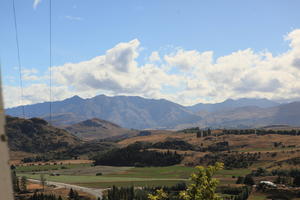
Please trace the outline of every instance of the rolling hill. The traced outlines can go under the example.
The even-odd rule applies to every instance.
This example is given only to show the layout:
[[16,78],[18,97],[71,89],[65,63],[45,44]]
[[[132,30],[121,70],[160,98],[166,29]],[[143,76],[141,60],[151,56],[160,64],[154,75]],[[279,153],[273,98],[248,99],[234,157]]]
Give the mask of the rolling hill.
[[105,120],[102,120],[97,118],[93,118],[93,119],[86,120],[75,124],[64,127],[66,130],[82,139],[87,140],[101,139],[120,136],[129,135],[127,136],[132,136],[137,135],[138,131],[128,129],[120,127],[120,126]]
[[81,156],[85,157],[85,158],[97,153],[111,149],[116,146],[114,143],[97,141],[96,140],[84,141],[65,130],[51,126],[45,120],[37,118],[25,119],[14,117],[6,116],[6,133],[8,137],[8,143],[10,150],[11,159],[21,159],[30,157],[33,158],[38,155],[42,155],[46,159],[68,159],[77,158]]
[[34,153],[41,153],[51,151],[58,151],[67,149],[72,148],[83,143],[81,140],[75,136],[62,129],[57,128],[49,125],[45,120],[37,118],[25,119],[14,117],[6,116],[6,133],[8,137],[8,144],[11,151],[18,151]]

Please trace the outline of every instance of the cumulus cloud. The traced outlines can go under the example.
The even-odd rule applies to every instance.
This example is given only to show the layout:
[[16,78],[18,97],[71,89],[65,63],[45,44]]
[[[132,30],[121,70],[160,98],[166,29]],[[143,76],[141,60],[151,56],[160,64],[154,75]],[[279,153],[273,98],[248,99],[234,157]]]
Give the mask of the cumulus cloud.
[[69,63],[62,66],[57,66],[52,68],[54,78],[57,83],[64,85],[69,85],[79,90],[105,90],[117,94],[142,94],[146,95],[151,94],[155,91],[159,91],[165,83],[163,82],[168,81],[168,84],[176,84],[176,79],[172,80],[173,76],[169,75],[161,69],[152,64],[146,64],[142,66],[138,66],[136,59],[139,54],[139,48],[140,42],[136,39],[126,43],[120,43],[113,48],[107,51],[105,55],[98,56],[90,60],[79,63]]
[[33,7],[35,10],[37,7],[41,2],[41,0],[34,0]]
[[212,61],[212,57],[213,53],[210,51],[201,53],[195,50],[187,51],[181,49],[174,53],[173,53],[169,55],[165,55],[164,58],[164,59],[167,63],[167,64],[172,66],[177,67],[182,70],[191,70],[194,68],[203,66],[210,65]]
[[[250,48],[234,52],[214,59],[212,51],[200,52],[196,50],[186,50],[179,47],[170,53],[164,55],[160,52],[154,51],[147,58],[144,64],[137,63],[137,59],[140,55],[141,45],[138,39],[127,42],[120,43],[108,50],[104,54],[79,63],[67,63],[63,65],[52,67],[55,86],[55,99],[62,99],[77,94],[83,97],[90,97],[98,94],[117,95],[138,95],[150,98],[165,98],[186,105],[202,102],[219,102],[229,98],[248,98],[291,99],[299,98],[300,94],[300,28],[288,34],[285,38],[291,47],[286,52],[275,56],[270,51],[256,52]],[[25,89],[26,103],[34,103],[47,100],[47,84],[29,85]],[[18,105],[19,102],[12,102],[16,98],[17,88],[9,85],[5,91],[6,105]],[[27,76],[36,76],[35,71],[28,71]]]

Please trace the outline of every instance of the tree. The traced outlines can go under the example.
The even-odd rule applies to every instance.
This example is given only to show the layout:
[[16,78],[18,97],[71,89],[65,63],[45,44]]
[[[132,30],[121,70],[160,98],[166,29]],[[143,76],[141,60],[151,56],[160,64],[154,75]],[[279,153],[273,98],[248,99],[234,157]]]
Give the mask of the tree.
[[207,132],[208,136],[211,136],[212,134],[212,132],[210,128],[208,128]]
[[[213,166],[209,166],[206,168],[201,166],[197,166],[196,169],[197,171],[191,175],[191,178],[190,178],[193,183],[189,185],[187,189],[183,191],[181,191],[179,195],[180,199],[187,200],[222,200],[222,198],[218,195],[217,195],[215,191],[219,181],[213,177],[218,170],[223,169],[224,165],[223,163],[218,163],[218,162]],[[149,194],[148,197],[151,200],[163,200],[168,198],[168,196],[162,189],[157,191],[155,195]]]
[[19,183],[19,179],[16,174],[15,170],[13,170],[12,173],[12,178],[13,188],[14,192],[19,192],[20,190]]
[[156,189],[156,194],[153,195],[151,194],[148,195],[148,199],[151,200],[164,200],[168,198],[167,192],[166,194],[163,190],[164,189],[158,189],[157,191]]
[[43,188],[43,192],[44,191],[46,183],[46,179],[43,173],[42,175],[41,173],[40,177],[40,181]]
[[244,184],[249,185],[254,185],[255,183],[251,175],[247,175],[244,180]]
[[296,176],[294,179],[293,184],[296,186],[300,186],[300,176]]
[[192,174],[191,176],[191,180],[193,183],[189,185],[186,191],[184,191],[180,192],[180,197],[184,200],[221,200],[222,198],[218,195],[217,195],[215,191],[219,181],[213,177],[216,172],[224,167],[223,163],[218,163],[218,162],[213,166],[209,166],[206,168],[199,166],[196,167],[197,172]]
[[68,195],[69,199],[73,199],[74,197],[74,192],[72,188],[71,188]]
[[79,195],[77,191],[75,189],[74,194],[74,198],[72,199],[76,200],[79,200]]
[[20,182],[21,186],[21,190],[23,191],[27,191],[27,185],[28,181],[26,176],[22,176],[21,179],[21,184]]
[[239,176],[236,182],[236,184],[243,184],[244,182],[244,180],[245,178],[241,176]]

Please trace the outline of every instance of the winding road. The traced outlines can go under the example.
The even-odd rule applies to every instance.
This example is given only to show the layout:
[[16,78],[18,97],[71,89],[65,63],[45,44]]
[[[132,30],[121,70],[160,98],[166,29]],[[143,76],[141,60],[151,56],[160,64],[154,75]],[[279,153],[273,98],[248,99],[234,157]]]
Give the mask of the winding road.
[[[96,197],[97,200],[99,198],[102,199],[103,193],[104,190],[107,190],[105,189],[101,189],[89,188],[76,185],[69,184],[57,182],[50,181],[46,181],[46,184],[49,185],[53,185],[57,187],[56,189],[62,188],[71,189],[71,188],[75,190],[84,192]],[[27,179],[30,181],[35,183],[39,183],[40,185],[41,181],[39,180],[31,179]]]

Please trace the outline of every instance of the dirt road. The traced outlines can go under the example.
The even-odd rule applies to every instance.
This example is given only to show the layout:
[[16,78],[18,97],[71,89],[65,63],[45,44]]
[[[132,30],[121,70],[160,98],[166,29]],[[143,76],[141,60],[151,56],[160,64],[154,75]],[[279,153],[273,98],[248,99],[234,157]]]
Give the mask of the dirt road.
[[[62,188],[71,189],[71,188],[75,190],[84,192],[94,196],[98,199],[98,198],[102,199],[103,191],[107,189],[101,189],[89,188],[76,185],[69,184],[57,182],[50,181],[46,181],[46,184],[49,185],[53,185],[57,187],[58,188]],[[39,180],[31,179],[27,179],[30,181],[36,183],[41,183],[41,181]]]

